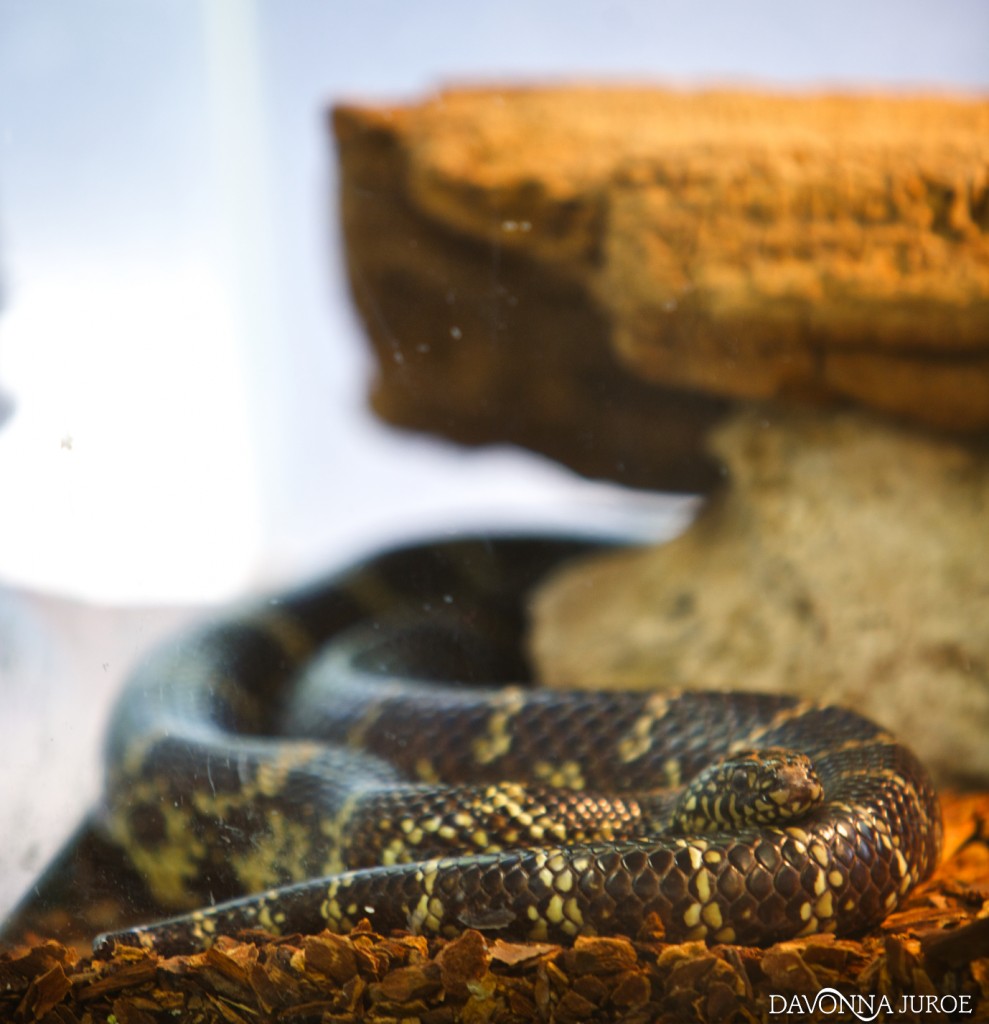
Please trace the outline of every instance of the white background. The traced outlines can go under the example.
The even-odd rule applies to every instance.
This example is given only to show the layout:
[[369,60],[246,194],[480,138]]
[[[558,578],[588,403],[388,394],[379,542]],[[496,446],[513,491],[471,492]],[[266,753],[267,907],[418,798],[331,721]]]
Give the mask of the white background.
[[668,496],[639,496],[583,481],[538,457],[500,449],[469,452],[381,427],[363,409],[370,364],[346,291],[335,214],[335,165],[325,114],[331,101],[413,100],[448,82],[600,78],[686,84],[739,84],[988,90],[989,5],[979,2],[646,3],[635,0],[502,0],[498,3],[291,0],[0,0],[0,832],[0,914],[7,909],[99,791],[99,736],[108,703],[136,653],[207,603],[309,575],[386,539],[480,523],[583,524],[668,536],[687,508]]

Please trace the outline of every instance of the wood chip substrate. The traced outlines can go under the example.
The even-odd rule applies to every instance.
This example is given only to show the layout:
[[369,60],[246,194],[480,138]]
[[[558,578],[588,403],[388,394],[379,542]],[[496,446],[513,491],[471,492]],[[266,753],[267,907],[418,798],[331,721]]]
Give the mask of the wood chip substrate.
[[41,939],[0,952],[0,1021],[48,1024],[151,1024],[168,1021],[255,1024],[262,1022],[367,1022],[416,1021],[426,1024],[509,1022],[741,1022],[853,1019],[847,1007],[893,1021],[989,1020],[989,796],[947,795],[945,805],[947,855],[936,877],[921,887],[875,932],[854,940],[815,935],[765,948],[665,943],[658,920],[634,938],[582,938],[571,947],[490,939],[474,930],[448,941],[404,934],[378,935],[366,921],[348,935],[283,936],[252,933],[221,939],[205,953],[163,959],[145,951],[119,946],[109,961],[94,960],[57,941]]

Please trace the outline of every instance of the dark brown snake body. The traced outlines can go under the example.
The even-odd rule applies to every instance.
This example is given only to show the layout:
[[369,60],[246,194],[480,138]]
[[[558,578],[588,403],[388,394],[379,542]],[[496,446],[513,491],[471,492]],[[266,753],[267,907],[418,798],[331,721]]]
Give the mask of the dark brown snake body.
[[[496,684],[528,677],[519,639],[524,631],[525,596],[536,581],[563,560],[597,546],[580,541],[504,538],[444,542],[390,552],[328,582],[249,609],[158,650],[132,678],[122,697],[109,733],[105,828],[124,848],[162,906],[190,911],[172,919],[99,938],[99,951],[120,940],[173,952],[208,945],[216,935],[254,926],[280,932],[345,931],[366,917],[378,931],[396,928],[449,936],[469,927],[520,938],[567,941],[579,934],[638,934],[648,925],[674,940],[761,944],[817,931],[855,933],[876,925],[937,864],[941,837],[940,810],[926,772],[911,752],[874,724],[846,709],[745,692],[623,693],[562,692]],[[796,772],[794,750],[812,762],[807,803],[761,781],[761,766],[781,753],[784,774]],[[745,781],[756,787],[753,815],[739,826],[729,815]],[[739,792],[723,792],[719,759],[737,753],[744,759],[729,777]],[[698,776],[684,798],[675,791]]]

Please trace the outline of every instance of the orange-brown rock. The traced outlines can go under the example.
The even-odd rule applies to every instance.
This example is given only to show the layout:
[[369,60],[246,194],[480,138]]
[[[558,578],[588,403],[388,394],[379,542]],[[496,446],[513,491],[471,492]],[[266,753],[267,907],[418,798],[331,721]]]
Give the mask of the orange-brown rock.
[[936,426],[965,430],[989,429],[989,101],[977,98],[784,95],[607,87],[453,89],[419,104],[394,107],[341,106],[334,118],[342,168],[341,197],[351,282],[380,361],[374,405],[386,419],[472,442],[509,439],[542,450],[586,472],[657,486],[699,485],[700,437],[722,408],[711,396],[850,400]]
[[[341,106],[333,116],[341,163],[341,213],[352,292],[377,355],[378,373],[371,400],[377,413],[393,424],[434,432],[466,444],[511,442],[545,453],[583,473],[649,488],[707,490],[718,474],[703,450],[701,438],[725,406],[715,397],[672,390],[642,381],[622,366],[610,346],[608,312],[588,290],[587,244],[599,229],[583,222],[597,215],[591,195],[556,199],[544,193],[548,184],[526,177],[507,195],[497,181],[485,182],[484,161],[470,160],[481,179],[463,166],[448,180],[430,182],[431,146],[469,141],[463,114],[445,123],[440,103],[392,110]],[[474,114],[482,117],[494,98],[478,92]],[[436,210],[445,201],[454,209]]]

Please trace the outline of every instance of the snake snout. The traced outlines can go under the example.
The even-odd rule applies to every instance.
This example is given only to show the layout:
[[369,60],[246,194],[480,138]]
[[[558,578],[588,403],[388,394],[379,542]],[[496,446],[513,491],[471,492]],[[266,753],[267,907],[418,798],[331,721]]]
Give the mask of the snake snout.
[[769,799],[779,807],[785,817],[795,817],[803,814],[823,799],[824,791],[820,780],[811,762],[803,755],[798,755],[800,761],[796,763],[785,762],[775,769],[776,783],[767,792]]

